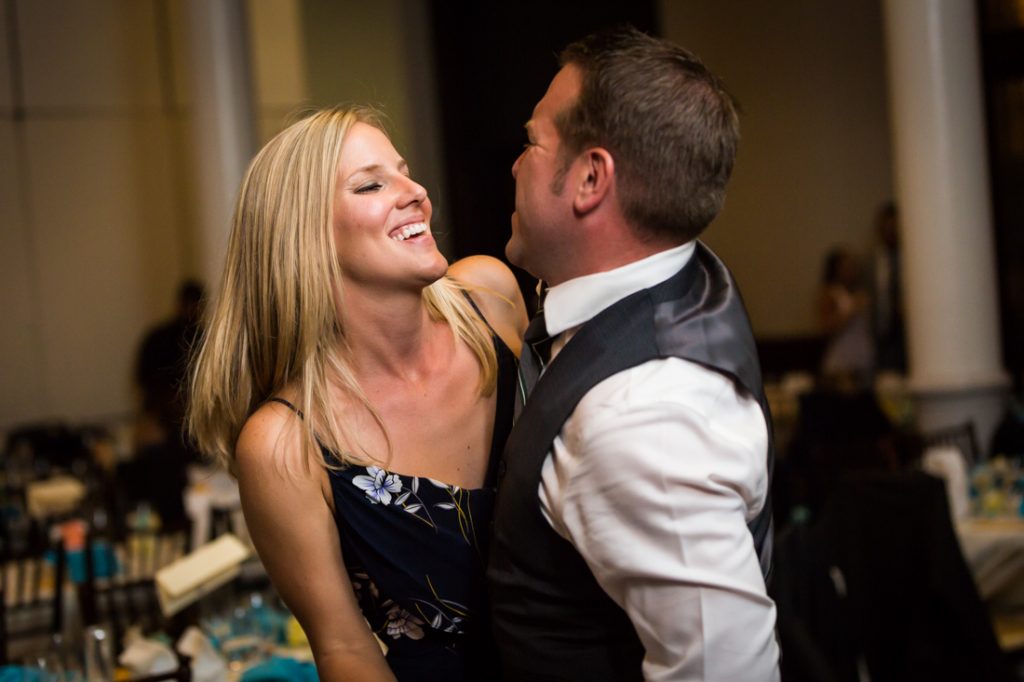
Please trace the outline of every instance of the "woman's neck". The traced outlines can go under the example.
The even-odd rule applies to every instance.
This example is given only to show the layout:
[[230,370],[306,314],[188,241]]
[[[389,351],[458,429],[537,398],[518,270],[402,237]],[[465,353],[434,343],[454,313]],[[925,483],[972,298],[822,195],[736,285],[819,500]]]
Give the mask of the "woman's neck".
[[443,337],[451,337],[450,329],[445,325],[432,319],[419,291],[398,291],[383,293],[379,290],[369,294],[364,290],[352,287],[345,292],[341,316],[353,368],[363,381],[386,377],[409,381],[418,381],[426,378],[444,353],[452,351]]

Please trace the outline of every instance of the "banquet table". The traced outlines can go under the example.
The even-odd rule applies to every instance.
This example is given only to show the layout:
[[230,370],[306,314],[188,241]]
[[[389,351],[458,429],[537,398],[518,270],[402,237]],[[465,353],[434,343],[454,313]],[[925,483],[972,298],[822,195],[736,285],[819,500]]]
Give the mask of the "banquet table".
[[1024,608],[1024,517],[966,517],[955,525],[963,554],[972,572],[982,598],[987,602],[1003,608]]
[[1004,651],[1024,651],[1024,517],[1000,517],[967,517],[957,522],[956,529],[964,557],[975,579],[979,592],[989,609],[998,641]]

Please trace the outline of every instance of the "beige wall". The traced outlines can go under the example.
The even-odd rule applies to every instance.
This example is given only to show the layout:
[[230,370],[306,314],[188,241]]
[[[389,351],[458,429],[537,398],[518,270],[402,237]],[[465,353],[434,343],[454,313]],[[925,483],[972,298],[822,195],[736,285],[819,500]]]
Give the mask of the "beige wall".
[[709,0],[661,0],[664,34],[698,54],[724,81],[742,105],[742,141],[725,208],[704,238],[723,257],[738,278],[758,336],[783,336],[814,331],[813,304],[824,254],[835,243],[866,250],[877,206],[893,196],[881,14],[878,0],[783,0],[767,3]]
[[309,102],[305,53],[305,37],[302,25],[301,3],[297,0],[256,0],[249,3],[248,17],[254,98],[258,108],[257,117],[258,142],[262,144],[289,123],[296,111]]
[[[4,312],[4,332],[0,341],[0,426],[46,417],[92,417],[121,413],[130,407],[130,360],[141,328],[168,313],[175,284],[186,268],[181,252],[179,205],[172,165],[175,118],[161,76],[158,4],[150,0],[100,0],[88,3],[35,0],[13,3],[14,15],[4,13],[4,36],[16,36],[17,44],[3,48],[4,97],[0,125],[0,192],[3,222],[0,250],[0,307]],[[23,118],[13,114],[15,84],[20,84]],[[11,46],[21,62],[10,62]]]
[[443,149],[440,140],[436,80],[430,37],[429,0],[375,0],[371,2],[341,3],[336,0],[303,0],[303,26],[311,103],[322,106],[344,103],[372,104],[387,113],[395,147],[408,160],[412,176],[428,189],[434,210],[433,229],[441,250],[447,252],[449,244],[446,225]]

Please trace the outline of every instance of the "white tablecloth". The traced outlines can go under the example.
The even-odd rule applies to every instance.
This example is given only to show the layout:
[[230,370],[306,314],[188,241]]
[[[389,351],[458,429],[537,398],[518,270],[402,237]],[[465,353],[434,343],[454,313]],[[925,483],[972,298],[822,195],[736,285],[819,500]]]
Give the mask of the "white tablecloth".
[[976,518],[971,517],[957,521],[956,528],[964,556],[971,570],[983,599],[1001,610],[1024,608],[1024,519],[1018,517]]

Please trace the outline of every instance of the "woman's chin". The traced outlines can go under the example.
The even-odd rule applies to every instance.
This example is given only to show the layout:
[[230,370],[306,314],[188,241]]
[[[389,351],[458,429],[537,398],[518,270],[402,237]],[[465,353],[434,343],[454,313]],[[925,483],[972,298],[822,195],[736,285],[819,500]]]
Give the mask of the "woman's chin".
[[436,254],[436,259],[429,266],[425,267],[425,274],[429,279],[428,285],[442,278],[447,272],[449,264],[446,258],[438,251]]

